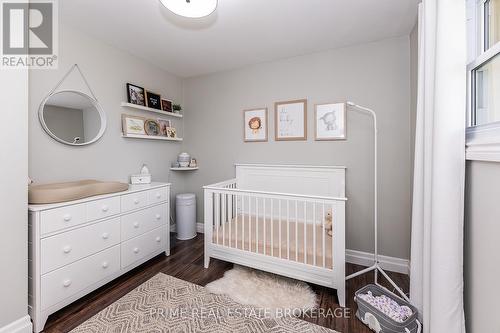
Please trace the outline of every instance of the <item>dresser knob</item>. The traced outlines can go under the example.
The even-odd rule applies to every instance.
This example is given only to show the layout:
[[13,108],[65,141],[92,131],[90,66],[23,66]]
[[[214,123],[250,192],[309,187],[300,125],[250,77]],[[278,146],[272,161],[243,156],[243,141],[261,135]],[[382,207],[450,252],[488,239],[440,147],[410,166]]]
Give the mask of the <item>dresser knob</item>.
[[103,204],[102,209],[103,212],[107,212],[109,209],[110,208],[106,205],[104,205]]
[[158,236],[156,239],[156,242],[160,242],[161,240],[160,236],[159,238]]
[[107,240],[109,238],[109,234],[107,233],[103,233],[102,236],[103,239]]
[[156,198],[159,199],[161,198],[161,194],[160,193],[156,193]]
[[69,214],[67,214],[63,216],[64,221],[69,222],[72,218],[73,217]]
[[133,252],[137,254],[138,252],[139,254],[140,249],[139,251],[139,247],[138,249],[137,247],[133,249]]
[[161,218],[161,215],[160,214],[156,214],[155,218],[158,220],[162,219]]
[[68,287],[71,285],[72,281],[68,279],[68,280],[63,281],[63,286],[67,288]]
[[67,254],[71,252],[72,249],[71,246],[66,246],[63,248],[63,252]]
[[105,269],[109,267],[109,266],[108,262],[103,262],[102,265],[103,268]]
[[133,228],[137,228],[135,229],[139,228],[139,222],[134,222],[133,226],[135,227]]
[[136,204],[136,205],[140,203],[139,199],[135,198],[137,199],[134,199],[134,204]]

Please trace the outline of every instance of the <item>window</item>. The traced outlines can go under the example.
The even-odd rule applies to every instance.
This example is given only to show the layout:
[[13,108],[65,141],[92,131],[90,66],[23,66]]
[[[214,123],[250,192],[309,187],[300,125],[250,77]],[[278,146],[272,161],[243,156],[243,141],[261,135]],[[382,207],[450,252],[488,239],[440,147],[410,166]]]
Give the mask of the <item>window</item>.
[[478,2],[475,12],[476,31],[473,35],[473,40],[468,42],[478,46],[471,49],[481,50],[470,57],[472,60],[468,67],[470,74],[470,102],[469,126],[472,127],[484,125],[496,122],[500,122],[500,0],[474,0]]

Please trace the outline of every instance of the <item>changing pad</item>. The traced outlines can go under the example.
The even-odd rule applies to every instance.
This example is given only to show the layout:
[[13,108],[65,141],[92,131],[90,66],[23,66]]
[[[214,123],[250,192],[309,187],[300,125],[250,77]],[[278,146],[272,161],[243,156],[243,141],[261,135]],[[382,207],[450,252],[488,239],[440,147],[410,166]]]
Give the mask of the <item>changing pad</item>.
[[65,202],[84,198],[99,195],[119,192],[128,190],[128,184],[117,182],[109,182],[93,180],[81,180],[81,181],[58,183],[39,185],[29,185],[28,200],[30,204],[47,204]]

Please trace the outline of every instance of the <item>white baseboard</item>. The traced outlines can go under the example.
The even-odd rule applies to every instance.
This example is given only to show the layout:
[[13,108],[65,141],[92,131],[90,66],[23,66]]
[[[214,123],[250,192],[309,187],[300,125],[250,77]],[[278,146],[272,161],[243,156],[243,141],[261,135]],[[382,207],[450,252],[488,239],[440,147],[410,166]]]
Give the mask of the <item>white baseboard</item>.
[[0,328],[0,333],[31,333],[32,331],[32,323],[29,315],[27,315],[5,326]]
[[[404,274],[409,275],[410,269],[410,264],[409,260],[381,255],[379,255],[379,262],[381,267],[385,270]],[[374,254],[360,251],[346,249],[346,260],[348,263],[360,265],[369,267],[374,264]]]
[[[385,270],[398,273],[409,275],[410,269],[410,264],[409,260],[405,259],[381,255],[379,255],[380,266]],[[346,249],[346,261],[349,263],[368,267],[374,264],[373,257],[373,253],[364,252],[355,250]],[[204,223],[197,223],[196,228],[198,233],[204,233]],[[175,233],[175,225],[171,225],[171,231]]]

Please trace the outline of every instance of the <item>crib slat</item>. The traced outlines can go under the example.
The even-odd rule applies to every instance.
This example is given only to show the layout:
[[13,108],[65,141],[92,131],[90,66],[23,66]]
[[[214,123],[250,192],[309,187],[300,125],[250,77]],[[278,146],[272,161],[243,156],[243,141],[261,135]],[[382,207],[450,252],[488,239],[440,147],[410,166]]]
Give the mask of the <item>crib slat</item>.
[[266,199],[264,196],[263,201],[263,254],[266,255],[266,218]]
[[304,202],[304,263],[307,264],[307,225],[307,202]]
[[241,246],[242,250],[245,250],[244,242],[245,238],[245,215],[246,217],[245,210],[245,197],[246,196],[242,195],[242,203],[241,201],[242,209],[242,235]]
[[231,226],[233,218],[233,195],[231,194],[228,199],[230,204],[228,208],[229,209],[228,218],[228,225],[229,229],[228,236],[228,246],[231,247],[232,239],[232,234],[231,232],[232,226]]
[[259,253],[259,216],[258,201],[258,197],[255,198],[256,210],[256,246],[256,253]]
[[215,221],[213,222],[216,222],[216,242],[218,246],[219,244],[219,235],[220,219],[220,215],[219,217],[220,211],[220,193],[217,193],[216,197],[215,195]]
[[251,198],[249,195],[249,231],[248,229],[249,236],[248,234],[249,241],[248,239],[249,246],[249,250],[250,252],[252,251],[251,238],[252,240],[251,233],[252,218],[251,203]]
[[280,198],[279,201],[279,239],[279,247],[278,245],[279,251],[279,257],[282,258],[282,202]]
[[312,226],[313,228],[313,265],[316,266],[316,257],[317,253],[316,248],[316,225],[317,227],[316,218],[316,203],[314,202],[312,203],[313,207],[313,218],[312,216],[313,222]]
[[323,268],[327,267],[326,266],[326,260],[325,255],[326,257],[325,240],[326,235],[325,224],[325,216],[326,218],[325,211],[325,204],[323,201],[322,206],[322,254]]
[[221,216],[222,220],[222,245],[225,246],[225,238],[226,240],[225,228],[227,215],[226,204],[227,196],[228,195],[224,194],[222,196],[222,212]]
[[295,203],[295,251],[295,261],[299,262],[298,255],[298,247],[299,249],[298,236],[298,200],[296,200]]
[[[334,245],[333,241],[334,241],[335,234],[333,234],[333,223],[332,226],[332,268],[335,269],[334,260],[334,255],[333,250],[334,252]],[[334,210],[334,206],[332,203],[331,206],[330,210],[332,213],[332,220],[333,222]]]
[[233,247],[237,248],[238,246],[238,195],[235,195],[235,227],[235,240],[234,242],[235,246]]
[[271,210],[270,214],[271,228],[271,256],[274,256],[274,232],[273,234],[274,228],[274,224],[275,224],[274,220],[273,211],[274,200],[275,199],[271,198],[271,206],[270,210]]
[[290,257],[290,220],[290,209],[289,200],[287,200],[287,258],[289,261]]

